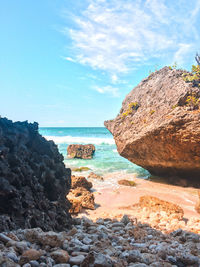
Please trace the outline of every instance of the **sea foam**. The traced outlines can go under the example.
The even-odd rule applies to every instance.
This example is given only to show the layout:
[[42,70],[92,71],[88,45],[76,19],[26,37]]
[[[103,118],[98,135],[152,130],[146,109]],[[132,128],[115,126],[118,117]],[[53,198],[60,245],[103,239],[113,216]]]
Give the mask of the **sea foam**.
[[114,139],[112,138],[106,138],[88,137],[82,137],[64,136],[43,136],[48,140],[52,140],[57,144],[70,144],[74,143],[81,144],[94,144],[98,145],[103,144],[107,144],[111,145],[115,144]]

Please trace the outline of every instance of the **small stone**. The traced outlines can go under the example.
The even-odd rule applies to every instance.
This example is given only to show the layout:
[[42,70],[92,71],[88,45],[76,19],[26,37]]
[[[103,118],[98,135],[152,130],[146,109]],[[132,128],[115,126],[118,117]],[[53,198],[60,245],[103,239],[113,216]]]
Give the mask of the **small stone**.
[[79,256],[72,257],[71,256],[69,260],[70,264],[74,264],[79,265],[82,263],[85,258],[85,256],[81,255],[77,255]]
[[70,264],[66,264],[62,263],[64,264],[57,264],[52,267],[70,267]]
[[[146,267],[149,266],[143,263],[134,263],[136,264],[132,263],[132,264],[128,266],[130,267]],[[158,266],[157,265],[157,267],[158,267]]]
[[77,228],[73,227],[67,234],[70,236],[72,236],[76,234],[77,232]]
[[55,261],[57,263],[66,263],[68,262],[70,257],[69,256],[68,252],[64,250],[60,249],[55,251],[54,250],[51,254],[51,256]]
[[26,250],[22,255],[20,259],[20,263],[21,265],[29,262],[33,260],[34,261],[38,260],[42,255],[43,254],[42,251],[38,251],[34,249],[28,249],[30,250]]
[[128,215],[125,214],[122,218],[121,220],[121,224],[122,223],[126,225],[130,222],[130,220],[128,216]]
[[90,238],[86,237],[84,238],[82,239],[84,240],[82,240],[84,244],[88,245],[92,243],[92,240]]
[[0,233],[0,241],[1,241],[5,244],[10,241],[12,241],[12,239],[2,233]]
[[16,254],[13,252],[8,252],[5,256],[9,258],[15,262],[18,262],[18,258]]
[[35,260],[34,260],[30,261],[30,263],[31,267],[39,267],[40,264]]

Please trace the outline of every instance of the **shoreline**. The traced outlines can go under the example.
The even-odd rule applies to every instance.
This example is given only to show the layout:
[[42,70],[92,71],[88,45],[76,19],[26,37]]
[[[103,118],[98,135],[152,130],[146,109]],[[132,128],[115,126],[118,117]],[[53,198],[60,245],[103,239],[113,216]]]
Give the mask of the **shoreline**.
[[[150,181],[146,179],[136,178],[134,174],[110,173],[103,176],[104,181],[99,181],[95,179],[87,179],[93,183],[93,191],[96,206],[95,210],[85,210],[77,215],[80,217],[85,216],[90,219],[95,220],[102,218],[120,219],[125,214],[138,220],[143,223],[148,223],[159,230],[168,231],[180,228],[187,230],[187,229],[192,230],[191,226],[192,222],[195,226],[195,232],[200,233],[200,216],[195,209],[195,205],[198,200],[197,189],[192,187],[184,187]],[[150,212],[144,208],[138,208],[137,205],[141,196],[147,196],[145,195],[156,197],[162,200],[176,204],[182,208],[184,212],[183,220],[177,220],[173,221],[173,218],[169,218],[165,213],[159,214],[160,213]],[[122,179],[133,180],[137,185],[134,187],[120,185],[116,182]]]

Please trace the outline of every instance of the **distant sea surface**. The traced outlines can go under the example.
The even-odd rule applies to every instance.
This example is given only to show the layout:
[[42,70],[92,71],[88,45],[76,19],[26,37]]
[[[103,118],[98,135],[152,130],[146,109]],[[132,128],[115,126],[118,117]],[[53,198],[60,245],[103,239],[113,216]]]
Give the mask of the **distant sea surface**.
[[[134,173],[136,177],[141,178],[148,178],[149,174],[146,170],[130,162],[118,154],[117,150],[112,134],[104,127],[69,127],[65,128],[47,127],[40,127],[39,132],[48,140],[53,140],[57,144],[59,151],[63,154],[66,167],[88,167],[95,173],[100,175],[113,172]],[[86,160],[82,159],[69,159],[67,156],[67,147],[71,144],[95,144],[96,150],[93,159]]]

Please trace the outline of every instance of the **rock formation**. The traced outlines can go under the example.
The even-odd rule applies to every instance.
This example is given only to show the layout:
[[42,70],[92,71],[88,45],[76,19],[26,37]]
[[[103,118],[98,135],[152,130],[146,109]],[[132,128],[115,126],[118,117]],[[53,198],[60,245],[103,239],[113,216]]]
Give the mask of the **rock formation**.
[[189,180],[195,178],[200,179],[200,111],[199,107],[200,101],[200,88],[191,82],[186,82],[183,77],[184,71],[172,69],[168,67],[164,68],[152,74],[145,79],[128,94],[123,102],[119,115],[113,120],[105,121],[105,125],[113,135],[116,143],[119,154],[134,163],[141,166],[146,169],[151,173],[156,175],[185,177]]
[[156,212],[165,211],[168,216],[173,215],[174,217],[175,218],[182,219],[184,214],[184,213],[183,209],[179,206],[173,203],[166,201],[160,199],[152,196],[144,196],[140,197],[139,205],[141,208],[145,208],[151,210],[151,212]]
[[0,231],[21,228],[31,228],[40,226],[44,230],[55,230],[57,231],[64,230],[70,226],[71,222],[71,217],[68,212],[70,204],[66,197],[70,188],[71,178],[71,173],[70,169],[66,169],[63,162],[63,157],[58,151],[57,147],[52,141],[48,141],[38,133],[38,124],[25,122],[13,122],[4,118],[0,118]]
[[104,181],[104,178],[102,176],[98,175],[93,172],[90,172],[89,176],[88,174],[88,179],[96,179],[102,181]]
[[85,177],[79,176],[72,176],[71,179],[72,179],[72,183],[70,191],[67,197],[71,204],[71,208],[70,208],[69,212],[73,214],[77,214],[77,213],[81,212],[82,208],[87,209],[95,209],[94,197],[93,193],[89,192],[92,187],[92,183],[88,181],[87,180]]
[[68,157],[71,158],[76,158],[87,159],[91,159],[93,157],[95,150],[95,146],[91,144],[84,145],[76,144],[71,144],[73,145],[69,145],[67,149]]

